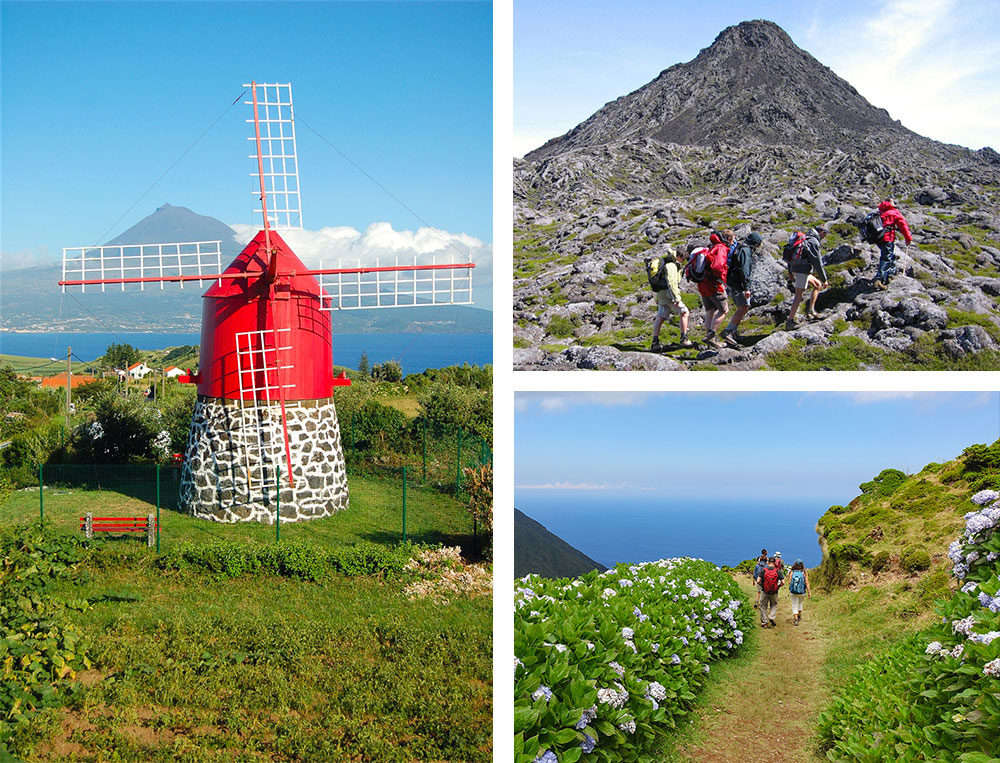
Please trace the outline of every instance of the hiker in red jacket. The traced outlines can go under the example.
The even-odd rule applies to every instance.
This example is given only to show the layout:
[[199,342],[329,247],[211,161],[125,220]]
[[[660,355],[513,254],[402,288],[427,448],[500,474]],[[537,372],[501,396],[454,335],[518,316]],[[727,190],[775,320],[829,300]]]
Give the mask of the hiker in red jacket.
[[726,289],[728,253],[729,248],[722,235],[714,231],[709,238],[711,246],[706,256],[708,263],[708,273],[705,279],[697,284],[705,311],[706,344],[716,349],[724,347],[723,342],[716,338],[716,332],[724,319],[728,311]]
[[880,258],[876,273],[876,277],[872,284],[875,289],[885,290],[892,276],[896,274],[894,247],[897,231],[903,234],[907,247],[912,242],[912,236],[906,221],[902,215],[895,207],[892,199],[885,199],[878,206],[884,229],[883,239],[877,243],[880,250]]

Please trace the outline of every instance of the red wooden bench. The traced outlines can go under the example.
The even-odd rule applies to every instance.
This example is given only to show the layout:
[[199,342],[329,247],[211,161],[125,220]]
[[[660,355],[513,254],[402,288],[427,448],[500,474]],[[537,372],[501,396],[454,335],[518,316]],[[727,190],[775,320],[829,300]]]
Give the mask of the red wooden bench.
[[157,520],[153,514],[143,517],[95,517],[89,513],[80,519],[80,529],[84,531],[88,539],[92,538],[94,532],[142,532],[146,534],[148,546],[154,546],[157,530]]

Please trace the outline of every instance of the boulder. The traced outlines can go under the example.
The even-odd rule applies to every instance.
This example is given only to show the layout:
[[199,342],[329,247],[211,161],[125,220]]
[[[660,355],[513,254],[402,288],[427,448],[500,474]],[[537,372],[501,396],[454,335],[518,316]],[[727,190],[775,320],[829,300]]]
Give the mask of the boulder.
[[941,332],[938,338],[947,354],[952,358],[960,359],[969,354],[974,354],[986,349],[993,349],[996,345],[983,327],[976,325],[971,325],[947,330]]

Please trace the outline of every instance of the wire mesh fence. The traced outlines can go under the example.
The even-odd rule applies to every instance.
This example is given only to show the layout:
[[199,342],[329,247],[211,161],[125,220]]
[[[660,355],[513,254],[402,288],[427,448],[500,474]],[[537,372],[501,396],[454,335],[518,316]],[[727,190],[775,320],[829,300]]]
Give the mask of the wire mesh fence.
[[[48,464],[37,467],[37,484],[23,486],[0,500],[0,526],[42,521],[58,531],[77,533],[100,539],[151,541],[158,551],[179,543],[220,539],[265,542],[302,541],[325,545],[352,544],[363,540],[387,545],[406,540],[430,544],[459,545],[472,551],[479,551],[479,531],[467,511],[468,496],[463,486],[465,468],[475,468],[492,462],[492,453],[483,439],[460,430],[451,438],[425,437],[418,453],[376,452],[345,446],[349,499],[347,507],[331,516],[300,522],[276,521],[281,506],[276,506],[274,523],[248,522],[228,524],[195,517],[179,507],[181,465],[131,464]],[[123,530],[125,519],[134,520],[127,531]]]

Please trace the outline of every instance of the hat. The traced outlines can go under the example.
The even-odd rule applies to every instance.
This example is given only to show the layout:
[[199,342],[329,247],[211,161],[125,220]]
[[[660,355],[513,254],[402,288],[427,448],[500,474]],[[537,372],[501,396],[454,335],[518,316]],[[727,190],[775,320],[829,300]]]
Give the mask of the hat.
[[798,560],[797,558],[794,564],[797,565],[801,564],[804,565],[804,563],[802,559],[800,557]]
[[781,556],[781,552],[779,551],[775,551],[774,555],[776,556],[774,557],[779,557]]
[[757,247],[762,243],[763,239],[761,235],[756,232],[752,232],[747,236],[746,241],[752,247]]

